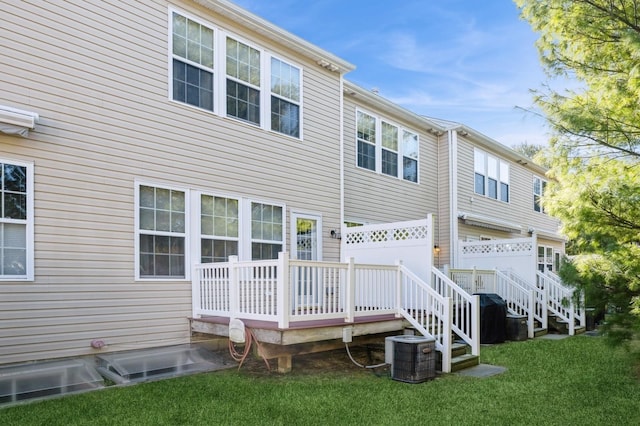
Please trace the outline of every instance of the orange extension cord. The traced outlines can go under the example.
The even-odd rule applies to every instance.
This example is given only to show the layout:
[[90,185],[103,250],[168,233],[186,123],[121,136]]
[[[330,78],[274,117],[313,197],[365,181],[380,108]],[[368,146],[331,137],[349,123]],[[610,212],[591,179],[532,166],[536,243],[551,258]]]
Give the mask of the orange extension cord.
[[238,351],[235,344],[229,338],[229,349],[231,357],[239,363],[238,369],[240,369],[245,360],[249,354],[253,343],[255,341],[258,350],[258,354],[262,357],[269,371],[271,370],[270,365],[268,361],[264,356],[261,349],[259,342],[255,336],[252,330],[247,327],[245,329],[245,342],[243,351]]

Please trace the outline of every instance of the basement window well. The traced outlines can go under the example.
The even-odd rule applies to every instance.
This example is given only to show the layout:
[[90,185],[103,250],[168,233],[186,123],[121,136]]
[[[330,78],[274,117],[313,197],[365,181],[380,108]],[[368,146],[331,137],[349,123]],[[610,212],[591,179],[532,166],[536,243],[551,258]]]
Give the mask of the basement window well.
[[32,112],[18,109],[2,105],[0,105],[0,133],[3,133],[11,135],[16,135],[26,137],[29,131],[35,128],[35,124],[39,121],[39,114]]

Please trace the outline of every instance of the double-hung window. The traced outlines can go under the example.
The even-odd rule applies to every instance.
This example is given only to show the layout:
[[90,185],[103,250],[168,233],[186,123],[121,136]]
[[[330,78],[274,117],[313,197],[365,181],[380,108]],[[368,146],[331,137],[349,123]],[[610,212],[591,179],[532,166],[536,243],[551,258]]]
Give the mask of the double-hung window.
[[201,249],[201,263],[227,262],[230,256],[239,254],[239,200],[231,198],[220,197],[202,194],[200,201],[200,223],[201,235],[200,239]]
[[214,30],[174,12],[172,16],[172,35],[173,99],[197,107],[210,111],[214,111]]
[[11,161],[4,161],[0,159],[0,280],[33,280],[33,165]]
[[509,193],[510,188],[509,167],[508,163],[477,149],[474,149],[474,193],[501,201],[508,202],[510,198]]
[[357,111],[356,121],[357,159],[357,166],[369,170],[413,182],[418,182],[419,143],[419,139],[417,134],[372,115],[361,111]]
[[302,84],[302,69],[273,55],[257,46],[253,46],[229,33],[172,10],[170,14],[171,34],[171,52],[172,72],[170,93],[173,100],[229,117],[269,130],[297,138],[301,138]]
[[278,132],[295,137],[300,137],[300,70],[296,67],[272,56],[271,61],[271,129]]
[[398,128],[386,122],[381,122],[382,134],[382,173],[392,176],[397,177],[398,173]]
[[403,179],[413,182],[418,182],[418,149],[419,145],[418,140],[418,135],[409,131],[403,130],[403,142],[402,146],[403,156]]
[[267,204],[256,202],[251,202],[251,260],[278,259],[278,253],[283,250],[283,244],[284,238],[283,229],[283,210],[282,206]]
[[541,201],[541,199],[544,194],[547,182],[539,177],[534,176],[533,181],[533,203],[534,211],[538,212],[545,213],[545,211]]
[[260,51],[230,37],[226,37],[226,68],[227,72],[226,91],[226,101],[227,115],[255,124],[260,125],[261,72]]
[[168,279],[185,278],[186,242],[187,230],[186,213],[185,209],[187,204],[186,191],[146,185],[138,185],[138,222],[137,233],[139,247],[138,276],[142,278]]
[[358,111],[357,114],[357,166],[374,171],[376,170],[376,118],[368,114]]

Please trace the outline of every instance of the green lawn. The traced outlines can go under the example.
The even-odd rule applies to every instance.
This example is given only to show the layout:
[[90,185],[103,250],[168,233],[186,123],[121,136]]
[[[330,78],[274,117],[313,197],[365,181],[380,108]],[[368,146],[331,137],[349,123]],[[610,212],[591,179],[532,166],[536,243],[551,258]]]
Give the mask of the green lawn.
[[506,373],[488,378],[465,377],[451,374],[420,384],[406,384],[353,366],[353,372],[295,372],[287,375],[254,373],[233,369],[124,387],[114,387],[103,390],[0,409],[0,425],[275,425],[329,425],[333,424],[374,425],[630,425],[640,425],[640,386],[631,357],[622,351],[608,348],[599,337],[578,336],[559,340],[536,339],[524,342],[513,342],[482,348],[482,362],[507,367]]

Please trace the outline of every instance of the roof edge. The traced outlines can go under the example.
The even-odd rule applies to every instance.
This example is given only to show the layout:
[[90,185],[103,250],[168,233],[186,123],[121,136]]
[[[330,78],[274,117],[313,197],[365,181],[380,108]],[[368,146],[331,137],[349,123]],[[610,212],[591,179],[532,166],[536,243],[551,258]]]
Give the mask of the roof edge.
[[231,2],[226,0],[193,0],[197,3],[210,10],[252,29],[253,30],[276,42],[286,45],[293,50],[313,60],[319,65],[333,72],[338,72],[344,74],[354,70],[357,67],[347,61],[291,33]]

